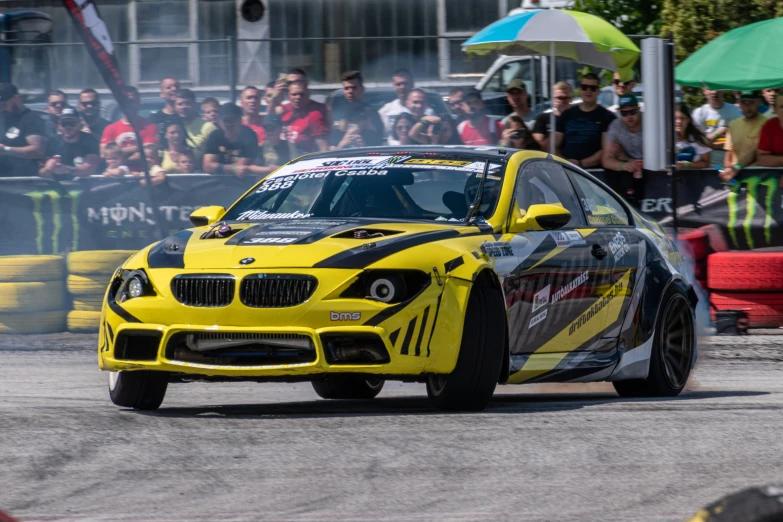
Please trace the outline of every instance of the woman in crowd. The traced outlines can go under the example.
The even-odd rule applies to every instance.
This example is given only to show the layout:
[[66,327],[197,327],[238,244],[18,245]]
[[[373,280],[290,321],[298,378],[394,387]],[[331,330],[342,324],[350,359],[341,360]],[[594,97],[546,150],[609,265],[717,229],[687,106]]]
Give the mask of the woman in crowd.
[[690,110],[684,102],[677,105],[675,113],[675,124],[677,159],[677,170],[686,169],[695,169],[706,168],[711,165],[711,161],[710,156],[712,151],[706,138],[700,130],[693,123]]
[[541,147],[536,141],[522,119],[517,115],[513,115],[508,117],[504,125],[504,130],[500,142],[500,146],[520,149],[540,151]]
[[186,134],[184,129],[180,123],[170,123],[166,128],[165,134],[167,145],[167,149],[162,152],[161,159],[161,167],[167,173],[174,173],[178,172],[178,160],[180,155],[188,152],[193,154],[193,150],[185,144]]
[[402,145],[414,144],[409,135],[410,131],[415,123],[414,117],[409,113],[400,113],[397,117],[392,127],[388,140],[388,144],[393,146]]

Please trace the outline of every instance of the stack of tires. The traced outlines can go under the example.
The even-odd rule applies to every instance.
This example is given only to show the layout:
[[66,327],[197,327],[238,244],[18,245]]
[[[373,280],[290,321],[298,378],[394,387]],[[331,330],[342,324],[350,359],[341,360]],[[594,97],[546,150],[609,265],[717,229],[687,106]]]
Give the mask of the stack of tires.
[[23,334],[37,334],[61,332],[65,330],[67,310],[67,299],[65,279],[65,264],[61,256],[38,255],[34,256],[0,256],[0,333]]
[[67,328],[69,332],[80,333],[97,332],[99,327],[103,299],[113,273],[134,251],[116,250],[118,251],[84,251],[70,253],[67,258],[67,267],[68,271],[67,286],[72,302],[72,309],[67,315]]
[[678,235],[679,244],[686,259],[693,263],[694,278],[697,280],[703,289],[708,289],[708,258],[711,252],[711,249],[708,235],[704,230],[699,229],[683,233]]
[[783,327],[783,252],[721,252],[710,255],[708,259],[708,285],[711,291],[710,301],[716,310],[725,310],[735,309],[747,311],[749,327]]

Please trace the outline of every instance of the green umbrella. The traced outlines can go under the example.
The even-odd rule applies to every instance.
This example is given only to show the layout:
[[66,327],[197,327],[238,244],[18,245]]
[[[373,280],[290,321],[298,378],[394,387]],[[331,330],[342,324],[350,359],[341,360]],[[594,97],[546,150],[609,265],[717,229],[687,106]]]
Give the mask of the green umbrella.
[[707,88],[717,90],[753,90],[783,86],[783,61],[781,57],[781,46],[783,42],[783,18],[776,18],[735,29],[713,40],[694,53],[675,69],[676,82],[681,85]]

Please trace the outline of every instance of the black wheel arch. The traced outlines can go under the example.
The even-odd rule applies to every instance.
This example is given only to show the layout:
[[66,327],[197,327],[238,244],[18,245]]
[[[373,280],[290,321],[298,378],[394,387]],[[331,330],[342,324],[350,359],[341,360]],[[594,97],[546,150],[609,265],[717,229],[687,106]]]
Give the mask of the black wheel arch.
[[[474,287],[482,287],[495,289],[502,297],[504,294],[498,276],[491,268],[485,268],[474,275],[473,282]],[[498,382],[501,384],[507,382],[510,374],[510,353],[509,340],[508,319],[507,315],[504,319],[505,335],[504,351],[502,364]],[[504,311],[506,308],[504,301]]]

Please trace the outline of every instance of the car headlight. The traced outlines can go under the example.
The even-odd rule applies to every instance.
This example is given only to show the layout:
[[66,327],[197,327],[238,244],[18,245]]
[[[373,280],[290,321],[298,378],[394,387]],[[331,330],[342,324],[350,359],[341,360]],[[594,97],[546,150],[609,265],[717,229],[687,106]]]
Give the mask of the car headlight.
[[389,304],[403,302],[418,294],[431,280],[431,274],[417,270],[369,270],[362,273],[359,277],[340,297],[345,298],[365,298]]
[[134,271],[123,270],[115,279],[111,287],[111,292],[117,302],[121,303],[134,298],[156,295],[147,275],[144,270],[132,270]]

